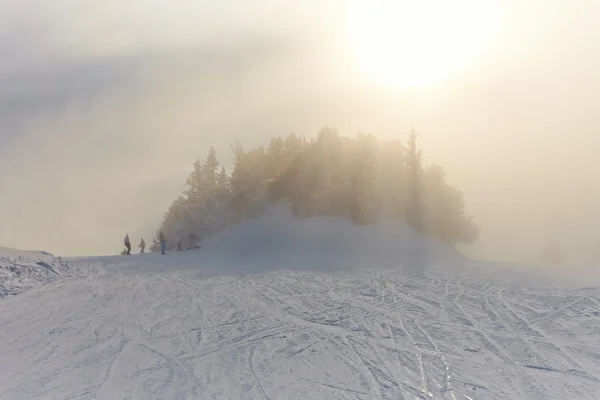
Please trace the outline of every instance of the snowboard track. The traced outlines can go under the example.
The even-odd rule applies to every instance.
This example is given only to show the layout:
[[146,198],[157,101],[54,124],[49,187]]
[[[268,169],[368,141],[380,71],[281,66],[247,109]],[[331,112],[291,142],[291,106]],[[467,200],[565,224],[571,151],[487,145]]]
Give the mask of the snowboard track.
[[411,399],[592,399],[600,388],[600,356],[600,328],[597,324],[600,290],[543,288],[513,280],[503,281],[435,270],[411,275],[392,270],[340,272],[332,273],[283,270],[231,276],[174,266],[147,268],[142,264],[105,264],[95,276],[64,280],[0,301],[0,342],[8,344],[0,349],[0,398],[23,399],[127,398],[132,399],[203,399],[348,398],[364,400]]

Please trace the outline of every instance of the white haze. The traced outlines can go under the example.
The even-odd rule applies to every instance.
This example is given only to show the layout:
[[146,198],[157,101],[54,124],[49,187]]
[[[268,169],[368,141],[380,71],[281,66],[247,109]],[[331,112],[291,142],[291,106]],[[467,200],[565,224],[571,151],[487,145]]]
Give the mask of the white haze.
[[4,56],[0,71],[0,245],[45,250],[59,254],[82,255],[119,252],[124,234],[149,241],[169,204],[182,189],[192,162],[215,144],[222,163],[230,167],[229,142],[239,139],[245,146],[266,145],[270,137],[294,132],[315,135],[325,124],[337,128],[342,134],[373,133],[383,139],[406,138],[411,126],[417,130],[426,161],[444,166],[450,183],[464,191],[468,208],[482,229],[481,239],[466,251],[477,257],[533,262],[547,243],[556,242],[571,261],[589,261],[600,244],[599,123],[596,108],[600,101],[600,29],[594,24],[600,5],[593,2],[536,1],[502,2],[499,35],[477,62],[434,89],[405,91],[378,86],[358,71],[346,40],[344,1],[243,2],[239,1],[206,2],[150,0],[126,2],[91,0],[82,1],[0,0],[0,50]]

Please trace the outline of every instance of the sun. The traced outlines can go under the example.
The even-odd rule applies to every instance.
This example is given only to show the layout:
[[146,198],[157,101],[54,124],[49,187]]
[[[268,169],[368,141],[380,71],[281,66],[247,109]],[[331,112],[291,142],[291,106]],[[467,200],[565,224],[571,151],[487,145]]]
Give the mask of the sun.
[[385,85],[405,87],[419,87],[433,85],[447,78],[472,61],[490,44],[496,29],[496,11],[492,0],[348,0],[348,33],[351,47],[358,64],[368,75]]

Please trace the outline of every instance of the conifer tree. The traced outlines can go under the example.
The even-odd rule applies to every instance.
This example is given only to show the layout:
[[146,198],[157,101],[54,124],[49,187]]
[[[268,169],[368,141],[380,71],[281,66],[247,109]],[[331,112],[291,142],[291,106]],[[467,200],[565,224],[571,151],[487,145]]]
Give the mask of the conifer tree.
[[423,211],[421,193],[421,179],[422,173],[421,152],[417,147],[416,141],[417,136],[414,130],[411,133],[407,144],[406,155],[407,189],[406,220],[409,226],[416,230],[423,231]]
[[391,214],[399,218],[404,218],[406,211],[407,194],[406,175],[406,150],[400,141],[396,141],[383,143],[380,150],[378,177],[381,199],[384,209],[391,212]]
[[[452,245],[471,243],[477,239],[479,231],[471,216],[466,213],[463,193],[446,183],[444,170],[436,165],[423,168],[416,132],[412,131],[405,146],[399,141],[381,143],[372,135],[359,135],[354,138],[342,137],[333,129],[325,127],[314,140],[293,134],[272,139],[267,149],[260,147],[246,150],[238,143],[232,144],[234,159],[230,177],[225,166],[220,165],[214,146],[210,148],[204,163],[199,158],[194,162],[184,193],[168,209],[160,228],[169,239],[179,230],[183,235],[194,233],[200,238],[216,233],[231,224],[262,213],[270,202],[285,201],[290,203],[293,214],[299,217],[318,215],[334,215],[350,219],[359,225],[373,223],[382,212],[399,219],[421,232],[441,239]],[[151,248],[159,248],[156,240]]]
[[378,146],[376,138],[371,135],[359,135],[357,138],[357,149],[355,163],[352,174],[352,203],[351,217],[354,222],[361,224],[366,224],[372,222],[375,218],[378,201],[377,191],[376,185]]
[[200,188],[203,178],[203,166],[198,158],[193,164],[193,168],[191,173],[186,182],[189,188],[183,192],[189,202],[192,203],[199,201],[200,195]]

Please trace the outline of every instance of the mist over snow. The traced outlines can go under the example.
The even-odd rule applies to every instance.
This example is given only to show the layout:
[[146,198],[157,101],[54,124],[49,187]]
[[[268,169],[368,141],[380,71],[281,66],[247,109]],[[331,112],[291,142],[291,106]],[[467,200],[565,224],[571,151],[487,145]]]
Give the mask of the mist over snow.
[[[600,181],[598,105],[600,101],[600,2],[470,0],[455,2],[299,0],[220,1],[114,0],[0,0],[0,247],[0,285],[0,400],[47,400],[348,399],[361,400],[597,400],[600,395]],[[122,255],[125,233],[131,238],[132,255]],[[143,237],[147,252],[137,253]]]
[[[42,280],[18,294],[0,300],[0,398],[56,400],[70,398],[109,400],[117,398],[169,399],[262,398],[448,399],[535,400],[596,399],[600,386],[599,341],[600,285],[556,279],[545,271],[469,260],[445,244],[412,231],[398,222],[383,221],[365,229],[338,217],[294,218],[287,207],[272,207],[267,212],[207,238],[200,250],[56,260],[46,253],[1,250],[0,265],[25,269],[29,275],[41,258],[61,274],[58,279]],[[73,273],[61,270],[67,264]]]
[[369,226],[358,226],[345,218],[330,216],[318,216],[307,218],[298,218],[292,215],[289,204],[279,203],[269,208],[264,215],[250,219],[207,238],[202,243],[201,257],[214,256],[236,263],[240,268],[244,268],[249,264],[254,265],[261,269],[269,265],[278,268],[315,269],[325,271],[345,270],[357,268],[401,268],[416,271],[436,263],[462,262],[467,258],[450,246],[440,240],[425,238],[399,221],[382,216],[381,220]]

